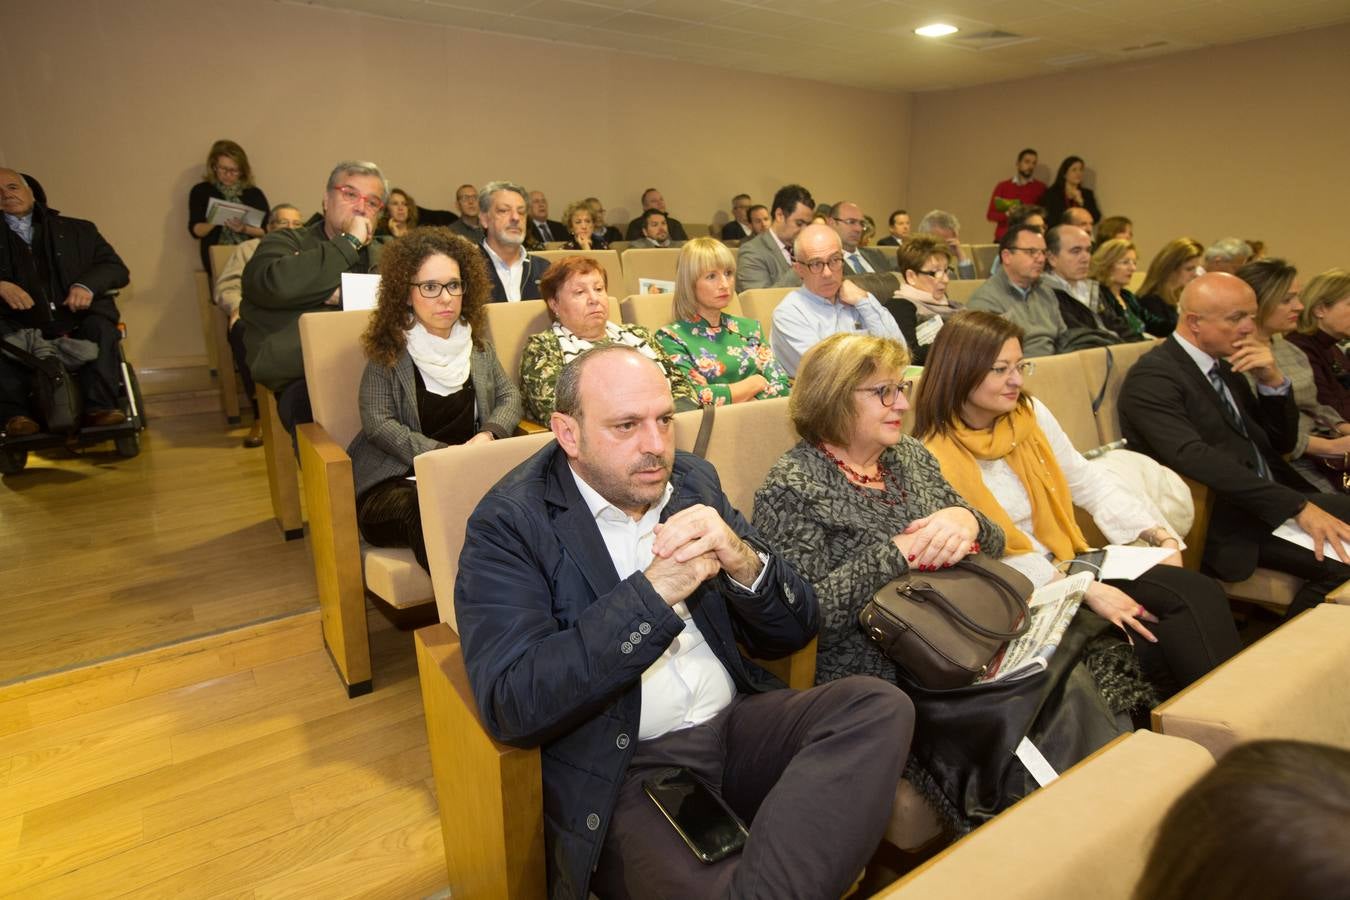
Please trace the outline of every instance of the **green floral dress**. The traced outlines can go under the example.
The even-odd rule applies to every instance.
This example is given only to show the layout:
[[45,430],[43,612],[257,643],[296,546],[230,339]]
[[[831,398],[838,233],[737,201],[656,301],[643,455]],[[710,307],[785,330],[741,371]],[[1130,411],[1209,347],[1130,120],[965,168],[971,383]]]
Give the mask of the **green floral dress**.
[[640,326],[608,322],[606,338],[593,342],[580,338],[560,323],[555,321],[549,329],[530,337],[522,354],[520,376],[525,413],[528,419],[539,424],[546,424],[556,404],[555,386],[562,367],[586,350],[610,343],[618,343],[633,347],[662,366],[669,380],[677,412],[700,407],[695,386],[679,368],[669,362],[650,332]]
[[701,405],[726,405],[732,402],[730,384],[760,373],[769,384],[754,397],[760,399],[788,396],[791,386],[790,376],[775,359],[768,342],[764,340],[760,323],[753,319],[722,314],[720,326],[713,326],[701,318],[694,321],[677,321],[658,329],[656,336],[669,361],[681,370],[696,387]]

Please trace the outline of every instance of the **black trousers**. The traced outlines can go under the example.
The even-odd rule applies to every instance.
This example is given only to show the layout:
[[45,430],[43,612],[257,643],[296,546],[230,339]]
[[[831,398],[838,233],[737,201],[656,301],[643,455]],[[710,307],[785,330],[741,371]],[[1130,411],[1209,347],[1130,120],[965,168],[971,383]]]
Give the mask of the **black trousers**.
[[1176,566],[1156,565],[1134,580],[1112,580],[1108,583],[1124,592],[1160,620],[1155,624],[1145,623],[1158,639],[1157,643],[1149,642],[1137,633],[1130,632],[1136,657],[1145,675],[1164,699],[1188,685],[1242,649],[1228,600],[1220,584],[1212,577]]
[[[1350,567],[1329,553],[1321,563],[1317,561],[1312,551],[1266,533],[1261,539],[1258,552],[1259,566],[1288,573],[1304,579],[1305,583],[1297,593],[1287,612],[1287,617],[1292,617],[1323,602],[1327,593],[1350,579]],[[1343,521],[1350,522],[1350,494],[1309,494],[1309,501]]]
[[[246,350],[243,337],[244,327],[241,319],[229,329],[228,336],[235,368],[239,372],[245,392],[251,404],[255,420],[259,414],[259,409],[256,397],[255,385],[246,358]],[[226,377],[224,372],[220,377]]]
[[381,482],[364,491],[357,501],[357,524],[362,537],[370,544],[380,547],[409,547],[424,570],[429,570],[422,528],[416,483],[401,477]]
[[[914,714],[910,699],[893,685],[871,677],[852,676],[804,691],[782,691],[740,696],[712,721],[639,743],[620,792],[590,889],[603,898],[774,898],[838,898],[859,876],[885,831],[913,732]],[[700,863],[644,791],[643,780],[670,766],[684,766],[722,796],[751,829],[743,851],[714,864]]]
[[[81,389],[86,411],[117,409],[121,376],[118,346],[120,334],[115,323],[100,315],[84,314],[70,336],[98,344],[99,353],[97,358],[75,370],[75,377]],[[0,356],[0,425],[9,418],[20,415],[33,416],[34,412],[30,401],[33,374],[31,370],[7,356]]]

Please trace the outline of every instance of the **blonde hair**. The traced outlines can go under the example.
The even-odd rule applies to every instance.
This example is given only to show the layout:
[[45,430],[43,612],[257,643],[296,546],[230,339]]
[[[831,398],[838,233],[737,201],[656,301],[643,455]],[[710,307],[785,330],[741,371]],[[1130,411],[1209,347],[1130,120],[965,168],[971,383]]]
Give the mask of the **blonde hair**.
[[864,381],[878,371],[891,370],[903,375],[911,357],[904,344],[893,339],[860,334],[836,333],[819,342],[804,354],[789,400],[789,415],[798,434],[811,445],[826,442],[841,446],[848,444],[856,418],[852,394]]
[[1090,279],[1100,282],[1106,283],[1110,275],[1111,269],[1130,251],[1138,252],[1133,242],[1118,238],[1104,241],[1093,254],[1091,260],[1089,274]]
[[1339,301],[1350,297],[1350,272],[1339,268],[1333,268],[1316,276],[1303,288],[1300,298],[1304,308],[1300,315],[1299,331],[1310,334],[1315,333],[1319,328],[1319,321],[1315,315],[1316,311],[1327,308]]
[[700,237],[686,242],[681,248],[677,263],[674,294],[672,304],[675,317],[679,320],[692,321],[698,318],[696,286],[698,279],[708,272],[728,268],[734,273],[736,269],[736,257],[726,245],[713,237]]
[[1181,292],[1179,288],[1167,288],[1166,283],[1175,272],[1190,259],[1203,257],[1204,247],[1195,239],[1183,237],[1172,240],[1157,253],[1151,262],[1139,291],[1140,297],[1156,293],[1169,305],[1175,307],[1178,303]]

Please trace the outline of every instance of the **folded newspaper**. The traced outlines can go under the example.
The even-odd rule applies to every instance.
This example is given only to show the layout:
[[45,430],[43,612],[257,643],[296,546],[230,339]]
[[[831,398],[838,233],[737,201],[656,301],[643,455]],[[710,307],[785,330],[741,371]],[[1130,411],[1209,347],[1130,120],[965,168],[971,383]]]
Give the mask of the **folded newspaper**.
[[1085,591],[1094,580],[1091,572],[1081,572],[1075,575],[1051,582],[1034,591],[1028,601],[1031,614],[1031,622],[1026,632],[1020,637],[1008,643],[992,660],[985,673],[975,683],[985,683],[1024,677],[1046,670],[1049,662],[1082,601]]

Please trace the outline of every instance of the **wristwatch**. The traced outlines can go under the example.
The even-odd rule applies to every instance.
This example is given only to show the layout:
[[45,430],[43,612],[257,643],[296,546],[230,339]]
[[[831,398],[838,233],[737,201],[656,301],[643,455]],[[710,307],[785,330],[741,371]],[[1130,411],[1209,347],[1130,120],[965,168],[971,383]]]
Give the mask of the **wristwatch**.
[[349,241],[355,250],[359,251],[362,249],[363,245],[361,241],[350,233],[342,232],[341,237]]

